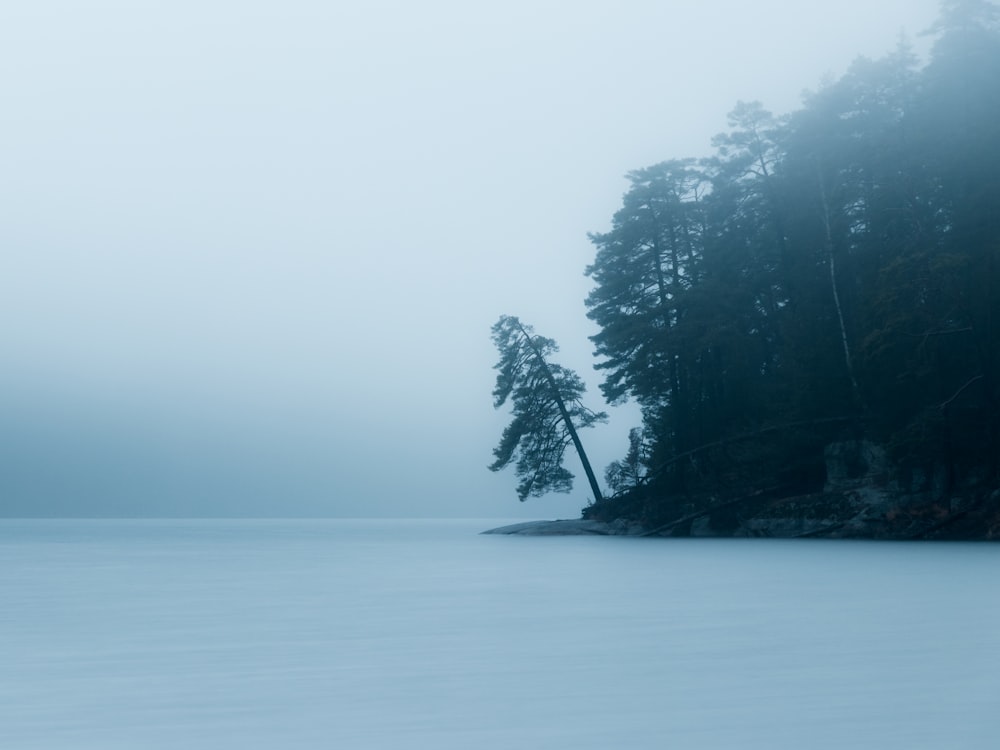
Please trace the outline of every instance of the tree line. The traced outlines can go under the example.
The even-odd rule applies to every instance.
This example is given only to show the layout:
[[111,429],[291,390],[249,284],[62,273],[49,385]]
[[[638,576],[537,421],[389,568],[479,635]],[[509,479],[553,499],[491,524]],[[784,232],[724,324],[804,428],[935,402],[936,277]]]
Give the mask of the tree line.
[[[799,111],[777,118],[757,102],[736,104],[710,158],[668,160],[627,174],[629,186],[607,232],[590,234],[596,256],[585,272],[595,285],[586,300],[587,315],[600,329],[592,338],[604,398],[611,406],[632,399],[641,407],[642,424],[630,433],[628,454],[604,473],[612,495],[641,503],[654,516],[677,498],[699,493],[724,494],[727,487],[779,487],[791,493],[823,484],[822,446],[839,437],[868,438],[884,445],[896,467],[946,466],[949,482],[997,481],[1000,455],[1000,8],[984,0],[945,0],[931,33],[935,44],[923,67],[905,42],[880,60],[858,59],[843,77],[808,95]],[[494,470],[507,465],[519,448],[525,477],[542,455],[550,459],[578,440],[558,432],[549,450],[513,439],[519,429],[544,433],[553,421],[567,429],[592,425],[602,416],[581,407],[582,383],[570,370],[557,369],[578,412],[548,413],[531,429],[522,413],[498,449]],[[502,361],[517,338],[518,362],[545,361],[555,345],[501,321],[493,336],[502,355],[497,398],[512,391],[499,383],[512,372]],[[523,495],[568,488],[566,475],[546,468],[518,490]],[[535,374],[553,396],[561,386]],[[595,502],[606,501],[591,480]]]

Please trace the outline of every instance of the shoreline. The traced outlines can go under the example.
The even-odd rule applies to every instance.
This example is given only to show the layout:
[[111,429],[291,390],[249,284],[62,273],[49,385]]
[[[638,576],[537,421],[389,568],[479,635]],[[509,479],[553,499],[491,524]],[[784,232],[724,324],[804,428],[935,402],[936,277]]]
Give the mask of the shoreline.
[[553,536],[577,536],[581,535],[614,536],[643,536],[647,531],[638,524],[627,522],[623,520],[608,522],[585,519],[558,519],[554,520],[539,520],[516,523],[479,532],[485,535]]

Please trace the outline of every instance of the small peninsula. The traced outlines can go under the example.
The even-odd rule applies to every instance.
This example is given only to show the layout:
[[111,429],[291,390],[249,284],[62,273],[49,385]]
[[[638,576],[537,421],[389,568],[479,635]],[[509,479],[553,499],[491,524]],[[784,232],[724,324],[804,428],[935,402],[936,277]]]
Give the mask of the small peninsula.
[[708,159],[676,158],[628,173],[629,187],[608,231],[591,233],[595,259],[584,271],[594,285],[585,301],[603,399],[611,407],[630,400],[641,408],[641,423],[631,431],[626,454],[605,469],[603,490],[586,456],[582,431],[607,419],[586,404],[584,380],[552,359],[559,347],[516,318],[504,315],[492,332],[500,356],[494,406],[513,405],[513,418],[494,452],[493,471],[515,466],[520,500],[570,488],[573,478],[561,463],[570,446],[584,468],[593,495],[580,520],[523,525],[503,533],[574,533],[630,535],[1000,540],[1000,106],[1000,7],[984,0],[943,0],[926,63],[903,41],[884,59],[858,59],[845,75],[805,95],[801,109],[778,118],[757,102],[738,102]]

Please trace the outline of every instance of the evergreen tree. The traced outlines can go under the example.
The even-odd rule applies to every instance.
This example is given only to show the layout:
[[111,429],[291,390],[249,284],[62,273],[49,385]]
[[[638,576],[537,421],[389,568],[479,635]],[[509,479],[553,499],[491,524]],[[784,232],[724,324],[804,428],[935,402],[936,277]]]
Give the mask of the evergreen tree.
[[488,468],[497,472],[514,462],[517,477],[521,480],[516,491],[521,502],[529,496],[539,496],[549,491],[568,492],[572,487],[573,475],[562,466],[565,449],[572,443],[581,461],[596,502],[603,498],[577,431],[606,420],[606,414],[591,411],[581,402],[586,386],[575,372],[548,361],[549,356],[559,350],[554,341],[534,334],[532,327],[521,323],[517,317],[504,315],[492,328],[492,339],[500,354],[496,384],[493,392],[495,408],[501,408],[509,399],[513,406],[513,420],[505,429],[494,453],[495,460]]
[[983,470],[996,478],[1000,468],[1000,144],[995,134],[1000,111],[1000,9],[985,0],[946,0],[932,32],[937,37],[931,61],[922,71],[906,43],[881,60],[858,59],[845,76],[810,95],[800,110],[778,121],[758,103],[739,103],[730,116],[730,131],[715,138],[716,156],[699,164],[689,159],[674,159],[629,174],[630,187],[608,233],[590,235],[597,254],[586,272],[596,284],[587,299],[588,315],[601,329],[593,338],[604,395],[612,404],[633,397],[643,409],[643,461],[633,440],[627,457],[609,467],[609,483],[646,499],[659,491],[662,503],[700,488],[704,494],[729,487],[822,486],[823,449],[850,416],[855,438],[865,435],[887,444],[897,465],[944,461],[954,482]]
[[649,420],[661,422],[660,441],[669,441],[675,450],[684,450],[693,440],[696,388],[692,381],[696,369],[693,355],[696,330],[686,324],[690,291],[698,282],[703,251],[704,219],[700,198],[707,185],[707,179],[692,160],[675,160],[628,174],[631,184],[622,209],[615,214],[611,232],[590,235],[598,249],[595,261],[585,272],[598,284],[587,299],[588,316],[602,328],[593,338],[597,354],[605,358],[596,368],[608,372],[600,388],[610,403],[619,403],[631,397],[637,400]]
[[631,490],[641,486],[646,481],[650,458],[650,447],[646,432],[640,428],[632,428],[629,433],[629,449],[624,459],[612,462],[606,469],[605,479],[609,487],[616,492],[621,492]]

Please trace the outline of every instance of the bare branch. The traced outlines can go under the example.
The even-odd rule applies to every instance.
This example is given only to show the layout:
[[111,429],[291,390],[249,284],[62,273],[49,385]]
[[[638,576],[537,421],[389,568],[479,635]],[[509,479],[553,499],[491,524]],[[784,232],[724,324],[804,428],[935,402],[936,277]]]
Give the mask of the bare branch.
[[963,385],[948,399],[939,406],[943,411],[953,402],[968,388],[975,383],[985,378],[983,375],[977,375],[972,378]]

